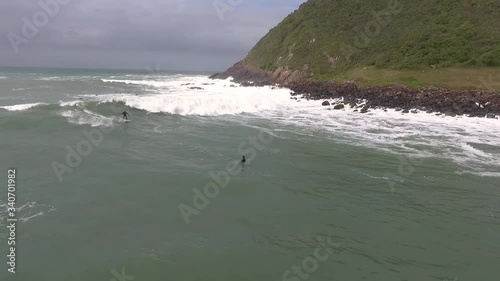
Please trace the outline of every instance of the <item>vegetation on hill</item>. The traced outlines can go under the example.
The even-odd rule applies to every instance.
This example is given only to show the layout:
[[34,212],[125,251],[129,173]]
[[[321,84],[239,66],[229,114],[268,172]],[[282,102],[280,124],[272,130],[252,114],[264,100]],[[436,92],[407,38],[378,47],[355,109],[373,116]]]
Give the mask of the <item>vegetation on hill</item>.
[[[330,79],[335,78],[350,79],[354,69],[383,69],[404,73],[408,71],[449,68],[479,69],[500,67],[500,0],[370,0],[309,0],[263,37],[243,61],[244,65],[253,68],[273,71],[281,67],[287,67],[293,70],[302,70],[313,79]],[[402,74],[396,79],[413,84],[419,84],[418,79]]]

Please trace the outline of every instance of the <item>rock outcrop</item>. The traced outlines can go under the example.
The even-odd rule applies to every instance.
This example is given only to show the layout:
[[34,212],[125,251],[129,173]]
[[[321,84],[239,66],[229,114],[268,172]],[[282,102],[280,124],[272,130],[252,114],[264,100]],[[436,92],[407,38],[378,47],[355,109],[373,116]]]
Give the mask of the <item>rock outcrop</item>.
[[[415,89],[396,84],[392,85],[364,88],[353,82],[313,81],[306,79],[306,75],[300,71],[293,71],[286,68],[279,68],[273,72],[257,69],[253,69],[246,66],[240,61],[225,72],[212,75],[212,79],[226,79],[233,76],[233,81],[245,86],[279,85],[291,89],[292,96],[301,95],[307,99],[326,100],[337,98],[343,98],[343,105],[335,105],[334,109],[342,109],[346,104],[356,108],[360,101],[366,101],[358,112],[367,113],[372,108],[382,107],[399,109],[403,113],[414,113],[421,111],[429,113],[436,112],[451,116],[462,115],[473,117],[483,117],[496,118],[500,113],[500,93],[473,90],[465,91],[460,91],[430,87]],[[330,106],[330,102],[326,101],[322,105]]]
[[307,99],[320,100],[343,98],[343,103],[352,107],[356,106],[358,103],[365,102],[360,112],[363,113],[368,112],[368,108],[384,107],[401,109],[403,113],[408,113],[413,109],[430,113],[433,112],[438,112],[450,115],[466,115],[472,117],[486,117],[493,118],[500,113],[500,94],[492,92],[480,91],[457,91],[430,87],[414,89],[399,85],[393,85],[374,87],[365,89],[352,82],[346,82],[342,83],[330,82],[304,81],[294,82],[287,86],[292,90],[292,96],[301,95]]
[[245,66],[242,61],[234,64],[234,65],[224,72],[215,74],[209,77],[212,79],[226,79],[232,77],[234,82],[242,84],[252,82],[251,85],[258,86],[267,85],[271,84],[270,79],[270,73],[266,71],[258,69],[255,69]]
[[304,72],[296,70],[294,71],[287,68],[279,68],[272,72],[264,70],[251,68],[247,66],[241,61],[240,61],[224,72],[215,74],[209,77],[212,79],[226,79],[230,77],[233,78],[232,82],[240,83],[245,86],[256,86],[280,84],[280,85],[285,86],[301,80],[305,77]]

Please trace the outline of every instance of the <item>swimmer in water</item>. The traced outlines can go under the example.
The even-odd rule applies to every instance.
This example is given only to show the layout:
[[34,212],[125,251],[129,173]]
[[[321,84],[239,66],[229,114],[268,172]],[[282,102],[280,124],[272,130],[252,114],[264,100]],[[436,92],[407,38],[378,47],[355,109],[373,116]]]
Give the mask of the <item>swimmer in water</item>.
[[246,159],[244,155],[241,161],[241,163],[245,163],[246,161]]

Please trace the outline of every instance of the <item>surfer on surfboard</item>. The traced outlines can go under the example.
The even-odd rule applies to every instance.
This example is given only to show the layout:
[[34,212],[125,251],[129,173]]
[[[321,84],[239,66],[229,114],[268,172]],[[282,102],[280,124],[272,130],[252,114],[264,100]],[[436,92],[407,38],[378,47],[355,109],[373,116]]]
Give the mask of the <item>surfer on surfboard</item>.
[[124,119],[128,120],[128,116],[129,114],[125,111],[123,112],[122,113],[122,119]]

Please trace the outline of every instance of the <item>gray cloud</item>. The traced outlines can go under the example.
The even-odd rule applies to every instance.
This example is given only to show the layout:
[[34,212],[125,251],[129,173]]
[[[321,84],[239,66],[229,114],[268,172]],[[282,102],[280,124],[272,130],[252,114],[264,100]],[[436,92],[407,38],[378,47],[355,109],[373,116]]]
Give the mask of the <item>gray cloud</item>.
[[[175,0],[69,0],[68,4],[60,6],[60,11],[50,19],[48,25],[41,27],[37,35],[26,44],[21,44],[19,54],[14,53],[7,35],[11,32],[22,36],[23,16],[31,20],[34,14],[42,9],[36,1],[24,0],[0,2],[0,65],[29,66],[82,67],[130,68],[143,68],[147,65],[160,65],[162,69],[195,70],[222,70],[246,54],[259,38],[296,8],[302,1],[271,0],[260,1],[241,0],[241,3],[225,13],[222,21],[212,4],[214,0],[195,0],[191,1]],[[217,0],[223,3],[232,3],[227,0]],[[46,3],[51,0],[38,0]]]

